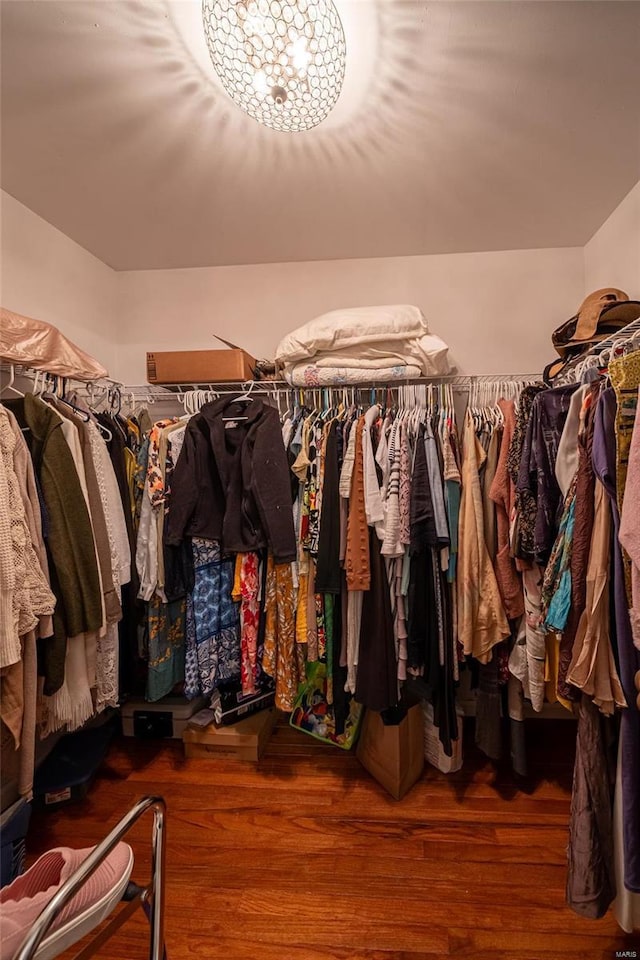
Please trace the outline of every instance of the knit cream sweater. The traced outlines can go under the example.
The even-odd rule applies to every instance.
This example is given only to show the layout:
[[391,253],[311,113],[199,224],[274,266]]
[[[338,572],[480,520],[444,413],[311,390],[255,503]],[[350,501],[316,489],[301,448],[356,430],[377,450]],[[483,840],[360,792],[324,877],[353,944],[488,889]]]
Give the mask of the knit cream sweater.
[[55,600],[33,544],[14,460],[18,440],[7,409],[0,407],[0,669],[19,661],[21,657],[21,637],[38,627],[40,616],[50,616],[53,612]]

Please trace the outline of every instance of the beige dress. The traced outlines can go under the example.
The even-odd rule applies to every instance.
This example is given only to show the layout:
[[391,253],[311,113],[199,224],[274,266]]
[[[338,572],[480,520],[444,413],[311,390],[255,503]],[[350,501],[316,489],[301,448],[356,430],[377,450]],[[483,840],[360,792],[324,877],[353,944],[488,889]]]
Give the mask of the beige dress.
[[625,707],[626,703],[614,660],[609,631],[610,613],[609,590],[611,527],[611,516],[609,504],[603,484],[596,477],[594,500],[594,519],[586,582],[586,605],[579,622],[573,647],[573,654],[567,674],[567,682],[579,688],[592,699],[603,714],[612,715],[616,706]]
[[485,541],[482,496],[479,473],[486,457],[485,452],[477,438],[471,413],[466,413],[463,438],[462,491],[460,511],[458,573],[457,584],[458,636],[465,654],[473,656],[482,663],[487,663],[491,656],[492,647],[510,636],[510,629],[503,607],[492,563]]

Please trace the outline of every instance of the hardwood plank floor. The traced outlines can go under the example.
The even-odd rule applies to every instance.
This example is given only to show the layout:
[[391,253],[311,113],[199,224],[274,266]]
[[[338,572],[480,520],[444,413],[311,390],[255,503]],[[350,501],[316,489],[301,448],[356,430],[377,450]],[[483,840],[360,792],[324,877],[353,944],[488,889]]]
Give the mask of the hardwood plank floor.
[[[472,727],[465,728],[465,763],[461,772],[447,777],[430,768],[404,801],[394,801],[361,767],[355,757],[279,724],[259,765],[246,765],[230,760],[185,760],[180,742],[117,739],[84,803],[54,812],[34,814],[29,837],[30,859],[54,845],[88,846],[97,842],[140,795],[162,793],[168,802],[168,832],[166,935],[169,960],[412,960],[457,957],[479,960],[614,960],[616,950],[640,950],[640,938],[623,934],[611,915],[595,923],[576,916],[564,903],[565,861],[575,730],[572,722],[532,720],[527,724],[530,776],[525,782],[515,777],[507,764],[492,765],[474,748]],[[141,915],[130,920],[98,955],[113,960],[142,960],[146,955],[147,923]],[[142,822],[132,835],[136,858],[135,876],[144,881],[149,872],[149,822]]]

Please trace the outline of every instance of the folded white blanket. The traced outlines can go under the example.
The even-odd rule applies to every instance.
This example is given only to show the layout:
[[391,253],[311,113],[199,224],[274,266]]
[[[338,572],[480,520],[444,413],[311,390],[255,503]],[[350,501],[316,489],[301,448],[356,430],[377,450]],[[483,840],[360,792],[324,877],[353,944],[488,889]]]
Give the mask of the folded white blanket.
[[428,334],[411,340],[385,341],[374,343],[366,342],[336,350],[318,352],[309,361],[319,367],[341,367],[366,368],[374,370],[401,364],[417,365],[425,376],[439,376],[446,375],[450,369],[447,356],[449,348],[438,336]]
[[398,364],[375,369],[359,367],[321,367],[311,362],[301,362],[284,368],[284,377],[292,386],[303,387],[349,385],[372,382],[388,382],[419,378],[421,374],[421,367],[414,365]]

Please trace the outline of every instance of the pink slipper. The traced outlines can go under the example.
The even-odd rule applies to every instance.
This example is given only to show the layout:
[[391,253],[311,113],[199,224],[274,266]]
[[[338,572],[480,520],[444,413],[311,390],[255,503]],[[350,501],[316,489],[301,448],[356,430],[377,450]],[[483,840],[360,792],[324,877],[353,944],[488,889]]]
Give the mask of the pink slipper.
[[[0,890],[0,960],[12,960],[23,943],[34,922],[66,880],[76,871],[94,848],[75,850],[68,848],[56,848],[43,854],[27,872]],[[37,960],[51,960],[96,927],[113,909],[121,899],[129,881],[134,861],[133,852],[127,844],[120,842],[88,879],[54,921],[36,953]]]

